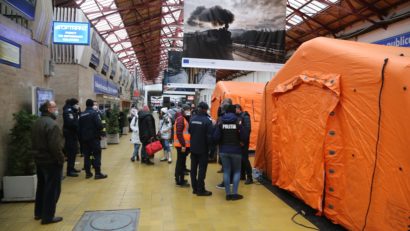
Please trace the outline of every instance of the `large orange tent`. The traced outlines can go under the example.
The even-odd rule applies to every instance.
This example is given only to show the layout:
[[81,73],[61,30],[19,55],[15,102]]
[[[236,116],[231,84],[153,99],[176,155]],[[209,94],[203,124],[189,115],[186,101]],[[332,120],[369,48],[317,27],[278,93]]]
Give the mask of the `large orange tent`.
[[350,230],[408,230],[410,221],[410,48],[392,47],[323,38],[317,38],[303,44],[269,84],[265,87],[261,124],[256,151],[255,166],[265,172],[274,184],[291,192],[334,222],[342,225]]
[[255,150],[259,128],[260,117],[261,113],[261,106],[263,93],[265,85],[264,83],[243,82],[225,81],[219,81],[216,85],[215,89],[212,95],[211,110],[211,115],[216,121],[217,117],[217,112],[220,105],[223,99],[227,98],[231,98],[234,104],[241,104],[243,111],[246,111],[250,114],[252,131],[251,132],[249,149]]

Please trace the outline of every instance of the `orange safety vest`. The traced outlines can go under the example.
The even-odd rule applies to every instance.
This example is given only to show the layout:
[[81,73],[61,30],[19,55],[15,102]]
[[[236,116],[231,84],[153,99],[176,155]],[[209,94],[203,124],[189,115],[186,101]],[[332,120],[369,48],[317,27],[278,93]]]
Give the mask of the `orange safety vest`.
[[[185,141],[185,147],[190,147],[190,135],[188,131],[189,124],[185,118],[183,118],[184,120],[184,124],[183,137]],[[177,121],[176,123],[175,121],[174,128],[174,147],[182,147],[182,146],[177,137],[176,130]]]

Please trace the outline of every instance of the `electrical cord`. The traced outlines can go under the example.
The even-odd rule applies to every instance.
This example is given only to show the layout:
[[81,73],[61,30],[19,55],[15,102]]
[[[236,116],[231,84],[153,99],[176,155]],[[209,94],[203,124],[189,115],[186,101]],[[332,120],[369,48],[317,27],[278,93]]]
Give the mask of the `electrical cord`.
[[386,58],[383,65],[382,69],[381,78],[381,84],[379,92],[378,103],[378,110],[379,114],[378,119],[378,127],[376,143],[375,154],[375,158],[372,176],[370,189],[370,193],[369,200],[365,217],[365,222],[363,227],[362,230],[363,231],[365,230],[367,224],[367,220],[370,209],[372,199],[374,183],[376,169],[377,165],[377,161],[379,152],[378,147],[379,149],[380,134],[381,124],[381,120],[382,112],[381,107],[382,93],[384,85],[385,75],[384,77],[385,69],[385,68],[388,62],[388,58]]
[[296,221],[295,222],[295,217],[300,214],[301,214],[299,210],[297,213],[293,215],[291,219],[293,223],[294,222],[296,224],[305,228],[316,230],[320,230],[318,228],[307,226]]

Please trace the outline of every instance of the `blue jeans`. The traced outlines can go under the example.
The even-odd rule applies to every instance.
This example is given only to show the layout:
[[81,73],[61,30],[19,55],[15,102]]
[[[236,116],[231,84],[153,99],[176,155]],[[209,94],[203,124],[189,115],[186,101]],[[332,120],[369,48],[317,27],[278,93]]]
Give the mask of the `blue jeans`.
[[131,157],[136,158],[138,156],[140,144],[134,143],[134,147],[133,156]]
[[148,155],[146,151],[146,145],[148,144],[142,144],[141,153],[141,159],[143,160],[147,160],[149,159]]
[[[238,190],[240,178],[241,170],[241,163],[242,157],[241,153],[234,154],[230,153],[220,153],[224,174],[223,176],[226,195],[234,194],[238,194]],[[230,186],[231,182],[230,177],[231,171],[233,174],[233,187],[232,192]]]
[[170,146],[169,139],[162,139],[163,150],[166,152],[170,152],[171,150],[170,151]]

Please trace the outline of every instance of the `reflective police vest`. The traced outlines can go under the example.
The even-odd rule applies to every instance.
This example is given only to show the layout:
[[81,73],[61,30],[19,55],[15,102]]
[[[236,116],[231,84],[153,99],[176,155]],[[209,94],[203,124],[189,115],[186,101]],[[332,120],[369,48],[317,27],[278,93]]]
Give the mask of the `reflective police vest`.
[[[188,131],[188,128],[189,124],[185,118],[183,118],[184,122],[183,139],[184,137],[185,143],[185,147],[190,147],[190,135]],[[174,127],[174,146],[177,147],[182,147],[182,146],[177,137],[177,132],[176,134],[177,128],[177,122],[175,122]]]

